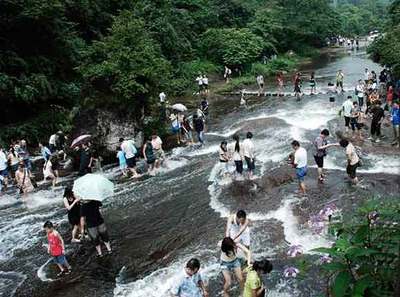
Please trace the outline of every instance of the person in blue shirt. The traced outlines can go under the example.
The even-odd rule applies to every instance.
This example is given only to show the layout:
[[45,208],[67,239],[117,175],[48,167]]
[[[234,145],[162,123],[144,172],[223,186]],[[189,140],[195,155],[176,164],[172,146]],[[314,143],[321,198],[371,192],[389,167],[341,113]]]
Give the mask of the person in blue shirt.
[[39,146],[40,152],[46,163],[49,160],[52,154],[49,148],[48,148],[41,143],[39,141]]
[[123,176],[127,176],[127,164],[124,152],[122,150],[119,146],[117,149],[117,157],[119,161],[119,166],[121,171],[123,175]]
[[200,268],[200,262],[197,258],[193,258],[188,261],[185,268],[183,272],[175,282],[171,290],[172,296],[179,297],[208,297],[208,293],[206,288],[202,280],[201,276],[198,272]]
[[391,116],[393,128],[394,138],[392,144],[392,145],[396,145],[400,147],[400,113],[399,102],[394,102],[392,108],[391,112]]

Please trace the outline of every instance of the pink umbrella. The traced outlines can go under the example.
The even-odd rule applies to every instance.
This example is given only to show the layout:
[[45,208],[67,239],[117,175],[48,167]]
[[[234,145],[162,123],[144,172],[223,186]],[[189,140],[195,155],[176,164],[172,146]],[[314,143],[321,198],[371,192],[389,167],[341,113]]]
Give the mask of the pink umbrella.
[[71,145],[71,148],[73,148],[81,144],[82,143],[87,142],[91,137],[91,135],[87,134],[86,135],[82,135],[74,139]]

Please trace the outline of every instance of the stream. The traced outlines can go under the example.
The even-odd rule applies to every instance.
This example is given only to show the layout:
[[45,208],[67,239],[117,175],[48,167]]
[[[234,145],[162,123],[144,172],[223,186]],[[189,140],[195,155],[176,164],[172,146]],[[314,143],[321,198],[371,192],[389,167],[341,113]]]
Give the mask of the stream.
[[[399,151],[390,146],[392,132],[390,126],[383,129],[386,140],[378,144],[372,144],[368,141],[357,143],[365,153],[363,166],[360,170],[361,184],[355,188],[347,182],[345,169],[346,159],[342,148],[331,148],[325,162],[328,170],[327,182],[323,185],[317,184],[316,169],[312,155],[312,142],[322,128],[328,128],[331,132],[330,142],[336,142],[335,131],[344,130],[344,121],[338,117],[338,111],[345,97],[353,92],[354,85],[363,75],[364,67],[380,72],[380,66],[368,59],[364,51],[350,53],[344,52],[324,56],[314,63],[305,67],[304,72],[315,71],[319,95],[305,95],[300,103],[292,97],[251,97],[248,109],[239,107],[240,97],[228,96],[210,104],[211,118],[206,135],[206,144],[202,147],[181,147],[173,149],[167,156],[167,167],[157,176],[136,181],[121,181],[117,176],[117,168],[105,169],[105,175],[116,182],[115,195],[105,201],[103,211],[112,241],[113,255],[96,260],[93,246],[69,243],[71,235],[62,201],[63,186],[73,182],[73,177],[65,177],[55,189],[44,188],[30,195],[25,204],[13,194],[0,197],[0,297],[23,296],[54,297],[59,296],[160,297],[169,296],[168,291],[187,260],[195,256],[201,260],[201,273],[209,287],[210,296],[222,296],[222,277],[219,266],[219,249],[216,244],[223,238],[226,218],[229,213],[245,208],[251,221],[251,247],[255,259],[266,257],[272,261],[275,270],[264,279],[269,297],[304,296],[320,296],[324,294],[324,281],[318,274],[317,263],[299,278],[286,279],[282,273],[286,267],[298,265],[297,260],[287,257],[287,249],[292,245],[301,245],[312,261],[317,261],[311,250],[315,248],[330,245],[329,239],[313,233],[308,224],[308,219],[331,201],[343,212],[350,212],[369,197],[376,196],[386,200],[398,197],[400,180],[400,164]],[[221,169],[218,159],[218,146],[223,139],[231,142],[234,134],[239,133],[243,139],[247,131],[253,132],[256,151],[256,181],[236,181],[220,176]],[[49,262],[45,247],[46,239],[42,226],[47,219],[55,222],[66,243],[66,252],[74,272],[60,280],[55,280],[56,270]],[[287,165],[286,159],[291,150],[290,141],[297,139],[308,151],[310,169],[306,181],[309,192],[307,198],[299,198],[295,193],[297,186],[293,169]],[[345,74],[345,94],[336,96],[335,103],[329,102],[328,82],[334,82],[337,69],[342,69]],[[230,296],[239,296],[237,283]],[[303,86],[309,93],[307,80]]]

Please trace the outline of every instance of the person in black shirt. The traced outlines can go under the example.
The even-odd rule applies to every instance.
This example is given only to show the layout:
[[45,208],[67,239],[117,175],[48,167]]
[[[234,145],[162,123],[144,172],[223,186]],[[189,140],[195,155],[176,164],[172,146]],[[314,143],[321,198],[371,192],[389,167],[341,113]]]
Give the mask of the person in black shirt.
[[370,113],[372,114],[371,131],[371,136],[372,137],[368,138],[374,142],[380,142],[381,130],[381,124],[384,118],[384,110],[381,106],[381,102],[378,100],[372,108],[371,107]]
[[81,176],[83,176],[88,173],[91,173],[91,163],[92,157],[90,149],[88,145],[84,144],[82,144],[80,152],[79,171],[78,175]]
[[100,207],[102,207],[102,203],[98,201],[92,200],[88,200],[82,203],[80,215],[81,217],[81,231],[83,236],[83,234],[85,223],[90,237],[94,243],[96,248],[98,257],[102,257],[101,240],[106,247],[108,254],[111,254],[111,247],[109,238],[106,226],[103,218],[100,212]]
[[79,229],[80,225],[80,210],[81,206],[80,203],[80,199],[76,198],[73,193],[72,188],[68,187],[64,189],[64,205],[68,212],[68,219],[69,223],[73,226],[71,243],[72,242],[81,242],[78,238]]
[[204,144],[204,123],[203,119],[196,114],[194,115],[193,116],[193,122],[194,128],[197,133],[199,142],[202,144]]

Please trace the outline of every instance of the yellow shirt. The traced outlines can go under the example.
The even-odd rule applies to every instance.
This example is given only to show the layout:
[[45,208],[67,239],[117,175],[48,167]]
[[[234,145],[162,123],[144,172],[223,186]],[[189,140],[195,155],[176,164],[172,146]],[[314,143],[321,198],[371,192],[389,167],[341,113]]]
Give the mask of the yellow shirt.
[[249,267],[245,269],[245,272],[247,272],[246,282],[245,283],[243,297],[252,297],[252,290],[257,289],[259,289],[262,285],[262,284],[261,280],[256,271],[253,270],[252,267]]

